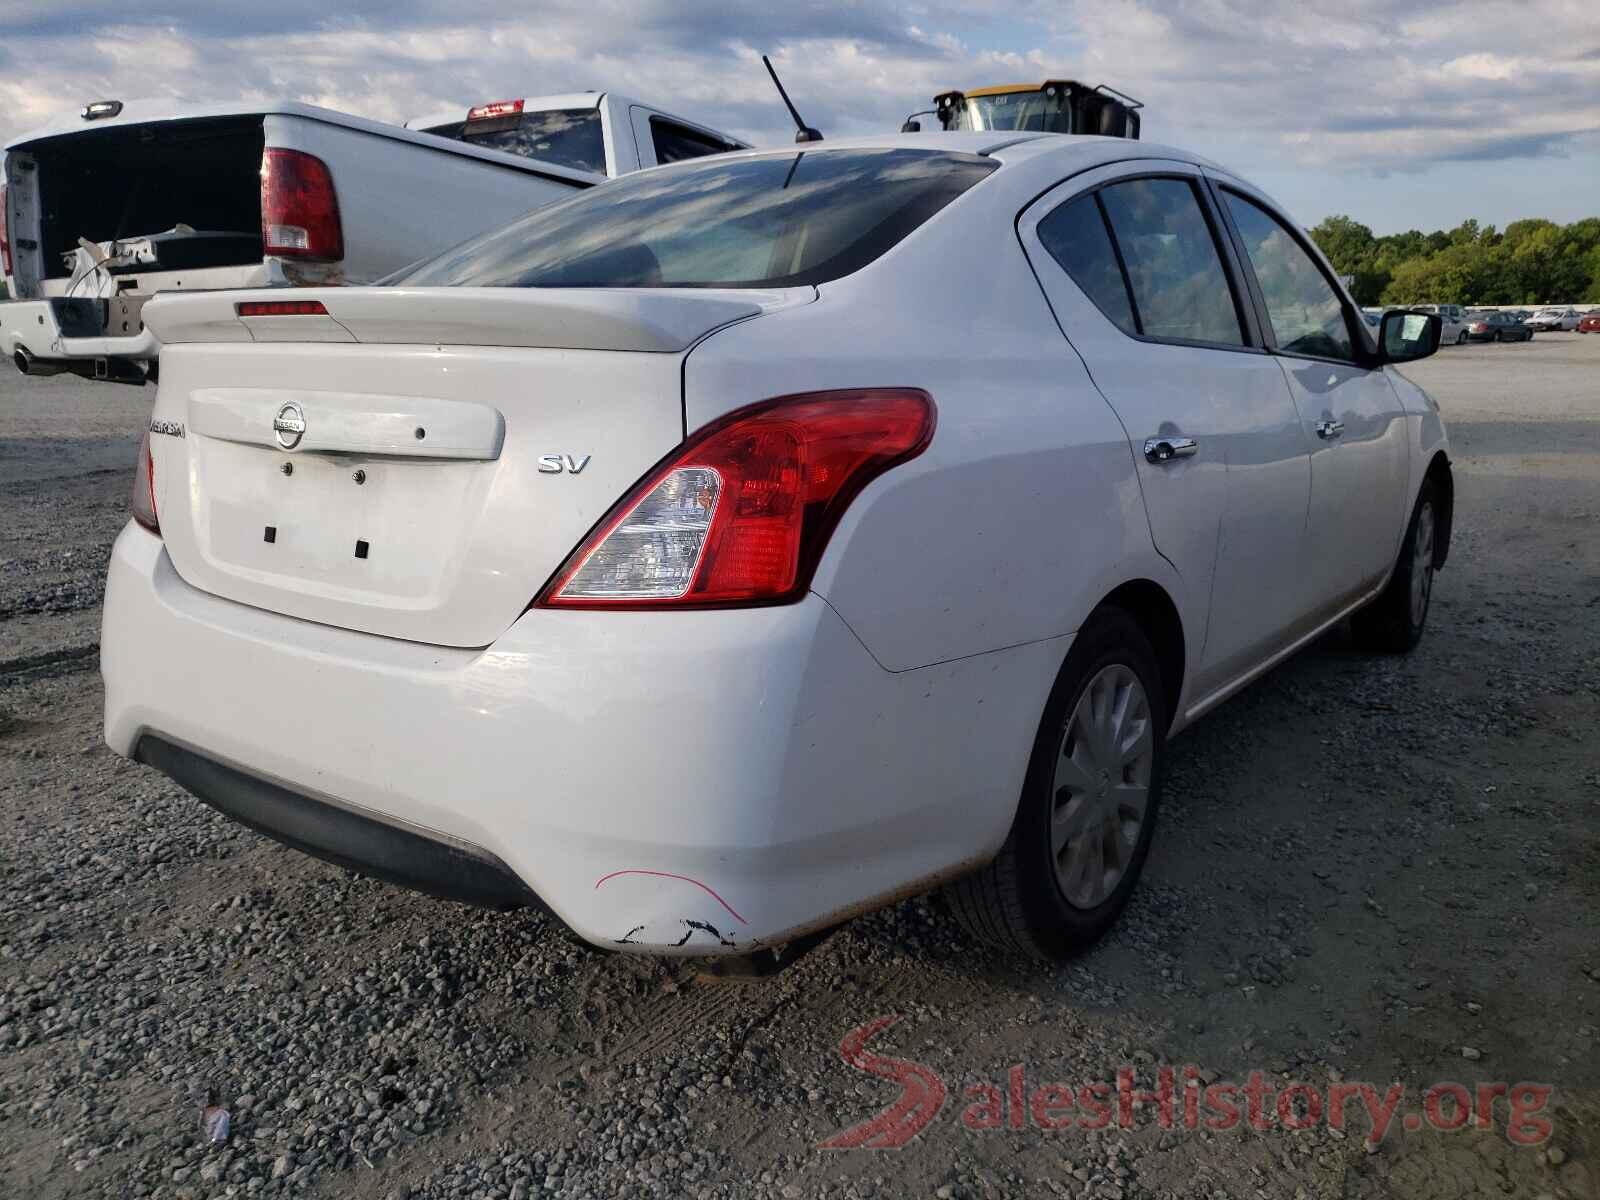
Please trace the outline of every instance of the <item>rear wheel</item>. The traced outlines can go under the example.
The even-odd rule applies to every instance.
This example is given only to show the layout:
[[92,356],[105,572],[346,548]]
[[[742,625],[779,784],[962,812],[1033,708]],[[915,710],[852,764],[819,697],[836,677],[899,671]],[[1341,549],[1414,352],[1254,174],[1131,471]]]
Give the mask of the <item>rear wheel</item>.
[[1456,343],[1457,345],[1464,344],[1468,341],[1468,336],[1466,330],[1462,330],[1458,332]]
[[1436,536],[1439,526],[1436,494],[1432,481],[1428,479],[1422,486],[1390,581],[1382,594],[1353,618],[1352,629],[1358,643],[1368,649],[1392,653],[1406,653],[1416,646],[1423,634],[1430,605],[1436,558]]
[[1002,949],[1048,959],[1064,958],[1089,946],[1110,927],[1127,901],[1143,868],[1154,830],[1164,756],[1168,706],[1154,649],[1135,619],[1119,608],[1099,609],[1081,629],[1053,688],[1036,738],[1023,791],[1009,836],[994,862],[945,889],[948,907],[970,934]]

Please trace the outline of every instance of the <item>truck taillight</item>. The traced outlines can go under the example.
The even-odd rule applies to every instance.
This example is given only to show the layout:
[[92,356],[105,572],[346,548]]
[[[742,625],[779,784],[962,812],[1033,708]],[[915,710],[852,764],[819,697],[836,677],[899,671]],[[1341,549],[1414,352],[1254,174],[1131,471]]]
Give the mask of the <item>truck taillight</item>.
[[269,147],[264,151],[261,170],[261,220],[265,255],[335,261],[345,257],[339,204],[329,168],[322,160],[298,150]]
[[141,440],[130,502],[131,514],[138,523],[158,535],[160,530],[156,506],[153,459],[149,433],[147,429]]
[[7,187],[0,182],[0,275],[8,276],[12,274],[12,258],[8,235],[6,212]]
[[923,452],[933,437],[935,407],[927,393],[916,389],[871,389],[812,393],[780,398],[742,409],[706,427],[631,490],[566,562],[535,602],[540,607],[625,609],[771,604],[796,600],[804,594],[831,534],[853,498],[877,476]]

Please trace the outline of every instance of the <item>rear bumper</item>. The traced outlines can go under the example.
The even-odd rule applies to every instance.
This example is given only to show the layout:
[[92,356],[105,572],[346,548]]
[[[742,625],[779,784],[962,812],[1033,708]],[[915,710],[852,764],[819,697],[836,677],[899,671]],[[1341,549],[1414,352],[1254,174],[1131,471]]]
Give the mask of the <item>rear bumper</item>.
[[538,905],[538,899],[506,865],[487,851],[418,831],[262,780],[152,735],[144,735],[136,744],[132,758],[162,771],[207,804],[235,820],[278,841],[329,862],[432,895],[498,909],[513,909]]
[[177,575],[160,539],[131,523],[116,543],[108,576],[102,645],[107,741],[116,752],[153,762],[216,807],[284,841],[361,870],[431,891],[500,905],[537,897],[579,935],[599,945],[650,953],[729,954],[775,944],[955,876],[992,856],[1008,832],[1043,702],[1070,640],[1057,639],[903,673],[885,672],[819,596],[778,608],[674,613],[529,612],[486,650],[448,649],[340,630],[254,609],[195,590]]

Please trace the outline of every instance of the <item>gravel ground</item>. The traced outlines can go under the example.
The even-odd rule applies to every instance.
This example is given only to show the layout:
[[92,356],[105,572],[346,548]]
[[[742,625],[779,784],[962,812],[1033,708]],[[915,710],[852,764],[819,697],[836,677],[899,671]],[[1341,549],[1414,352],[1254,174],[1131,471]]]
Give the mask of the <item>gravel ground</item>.
[[[136,435],[151,393],[125,387],[0,377],[0,1197],[437,1197],[573,1196],[1292,1197],[1596,1196],[1600,1181],[1600,537],[1600,338],[1542,334],[1529,345],[1452,348],[1410,370],[1441,402],[1456,444],[1456,537],[1423,646],[1403,661],[1358,654],[1336,633],[1175,740],[1162,824],[1143,886],[1121,925],[1096,951],[1055,970],[996,959],[956,934],[934,900],[915,900],[852,923],[780,976],[747,984],[708,979],[686,965],[579,952],[538,916],[488,914],[390,889],[298,855],[227,822],[156,774],[103,748],[96,657],[103,563],[124,515]],[[1202,1080],[1402,1083],[1412,1112],[1423,1087],[1441,1081],[1549,1084],[1550,1137],[1531,1147],[1491,1132],[1398,1129],[1374,1148],[1356,1114],[1345,1129],[1163,1130],[1146,1102],[1129,1129],[1007,1127],[974,1131],[962,1117],[986,1084],[1110,1081],[1125,1063],[1149,1089],[1161,1064],[1196,1066]],[[898,1016],[871,1045],[938,1074],[950,1098],[902,1150],[818,1148],[897,1098],[892,1063],[842,1060],[840,1039],[866,1021]],[[227,1140],[208,1145],[199,1122],[208,1100],[230,1110]]]

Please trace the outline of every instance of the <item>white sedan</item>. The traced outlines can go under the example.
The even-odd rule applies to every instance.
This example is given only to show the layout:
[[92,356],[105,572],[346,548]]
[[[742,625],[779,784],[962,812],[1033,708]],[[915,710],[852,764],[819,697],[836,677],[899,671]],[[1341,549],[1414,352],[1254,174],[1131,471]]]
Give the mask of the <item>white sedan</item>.
[[1125,903],[1150,849],[1169,737],[1347,616],[1365,646],[1400,653],[1417,644],[1450,537],[1453,490],[1445,433],[1433,401],[1390,367],[1436,348],[1438,317],[1393,311],[1368,341],[1357,309],[1296,222],[1245,180],[1183,151],[1127,141],[1004,132],[873,139],[709,158],[637,174],[539,211],[422,264],[396,286],[161,296],[143,311],[161,342],[160,382],[126,526],[110,563],[102,646],[108,744],[167,773],[210,805],[290,845],[381,878],[489,906],[541,905],[592,944],[635,952],[760,957],[855,914],[948,883],[952,912],[981,936],[1034,955],[1065,956],[1102,934]]
[[1523,322],[1531,329],[1546,332],[1562,331],[1567,332],[1576,331],[1581,319],[1580,314],[1573,308],[1547,307],[1538,310]]

